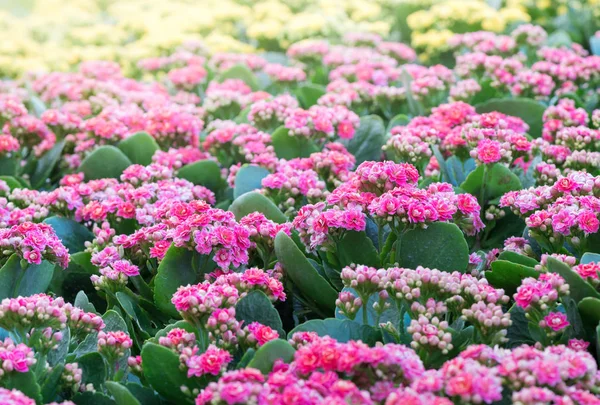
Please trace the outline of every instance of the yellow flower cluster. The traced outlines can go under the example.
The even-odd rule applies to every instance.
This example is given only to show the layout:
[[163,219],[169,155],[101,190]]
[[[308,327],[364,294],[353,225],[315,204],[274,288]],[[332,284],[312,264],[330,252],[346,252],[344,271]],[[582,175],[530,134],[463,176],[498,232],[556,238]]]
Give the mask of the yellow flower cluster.
[[408,25],[412,31],[412,45],[425,57],[431,56],[447,49],[447,40],[454,34],[482,30],[490,31],[498,33],[503,32],[510,24],[518,22],[530,22],[530,17],[523,6],[513,5],[495,9],[483,0],[447,0],[435,2],[430,8],[418,11],[409,15],[407,19]]
[[200,0],[3,0],[0,7],[0,33],[5,40],[0,43],[0,76],[14,76],[26,70],[68,69],[82,60],[101,59],[116,60],[126,67],[133,66],[140,58],[163,55],[186,40],[200,40],[213,52],[253,52],[258,48],[266,50],[284,50],[290,43],[307,38],[336,38],[347,32],[354,31],[369,32],[387,35],[391,25],[381,6],[369,0]]

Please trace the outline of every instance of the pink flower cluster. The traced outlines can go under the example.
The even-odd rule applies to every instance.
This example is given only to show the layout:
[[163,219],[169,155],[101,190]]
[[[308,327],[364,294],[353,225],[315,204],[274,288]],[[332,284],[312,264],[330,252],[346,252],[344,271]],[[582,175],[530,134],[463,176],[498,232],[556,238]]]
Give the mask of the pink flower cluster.
[[343,106],[328,107],[318,106],[312,106],[307,111],[299,108],[291,110],[288,117],[285,120],[285,128],[289,129],[289,134],[293,136],[298,136],[310,139],[319,142],[323,142],[337,137],[341,139],[352,139],[360,123],[359,117],[355,113]]
[[33,350],[23,343],[15,344],[10,338],[6,338],[2,341],[0,341],[0,359],[1,363],[0,374],[0,379],[7,373],[17,372],[20,373],[25,373],[29,371],[30,367],[36,363]]
[[57,237],[53,229],[50,225],[42,223],[22,222],[24,223],[0,230],[0,236],[3,255],[8,256],[14,253],[21,257],[31,264],[41,264],[42,260],[46,260],[59,265],[64,268],[68,266],[70,258],[67,248],[63,245],[61,240]]

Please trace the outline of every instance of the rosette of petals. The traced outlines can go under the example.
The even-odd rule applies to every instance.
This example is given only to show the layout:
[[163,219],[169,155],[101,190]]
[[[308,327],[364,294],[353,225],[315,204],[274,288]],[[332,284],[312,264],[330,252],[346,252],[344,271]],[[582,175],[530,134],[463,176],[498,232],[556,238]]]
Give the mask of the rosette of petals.
[[0,360],[1,364],[0,371],[0,380],[8,373],[26,373],[36,362],[33,350],[23,343],[15,344],[10,338],[6,338],[2,341],[0,341]]
[[31,264],[39,264],[44,260],[57,264],[65,269],[68,265],[70,257],[67,249],[56,235],[52,227],[48,224],[42,223],[22,222],[24,223],[0,230],[0,234],[2,253],[5,257],[15,253]]
[[232,361],[232,357],[230,353],[224,350],[220,349],[213,345],[210,345],[206,351],[199,355],[194,355],[186,360],[187,373],[188,378],[193,376],[198,377],[209,374],[215,376],[221,374],[227,367],[228,363]]

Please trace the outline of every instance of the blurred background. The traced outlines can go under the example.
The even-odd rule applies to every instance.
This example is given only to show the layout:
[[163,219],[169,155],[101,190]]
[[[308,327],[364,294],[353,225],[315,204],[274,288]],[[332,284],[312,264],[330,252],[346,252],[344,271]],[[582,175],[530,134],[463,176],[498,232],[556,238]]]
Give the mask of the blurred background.
[[347,32],[373,33],[392,40],[401,40],[414,48],[423,62],[443,62],[448,40],[453,34],[483,30],[499,33],[507,32],[516,25],[528,22],[540,25],[554,32],[548,43],[555,45],[577,42],[589,49],[589,39],[600,27],[600,0],[315,0],[87,0],[0,0],[0,33],[5,40],[0,44],[0,76],[13,77],[26,70],[69,70],[83,60],[109,59],[119,62],[125,70],[134,68],[140,59],[165,54],[177,46],[191,41],[200,42],[211,52],[282,52],[292,43],[305,39],[326,38],[333,42]]

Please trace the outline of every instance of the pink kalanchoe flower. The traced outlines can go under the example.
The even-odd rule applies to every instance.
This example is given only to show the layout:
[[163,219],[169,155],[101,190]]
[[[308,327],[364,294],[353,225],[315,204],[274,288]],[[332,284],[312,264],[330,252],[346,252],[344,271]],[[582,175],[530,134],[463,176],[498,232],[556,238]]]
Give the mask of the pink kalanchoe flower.
[[4,405],[36,405],[36,401],[28,397],[20,391],[16,389],[11,390],[3,388],[0,388],[0,403]]
[[230,353],[224,350],[220,349],[213,345],[210,345],[206,351],[199,355],[195,355],[186,360],[186,365],[188,369],[187,373],[188,377],[197,376],[195,377],[200,377],[206,374],[218,375],[226,369],[228,363],[233,359]]
[[565,314],[560,312],[552,312],[544,317],[544,326],[549,328],[556,332],[567,328],[570,324]]
[[275,339],[279,338],[279,333],[268,326],[261,324],[257,322],[254,322],[247,326],[247,328],[251,335],[246,338],[252,340],[256,339],[258,346],[261,346],[267,342]]

